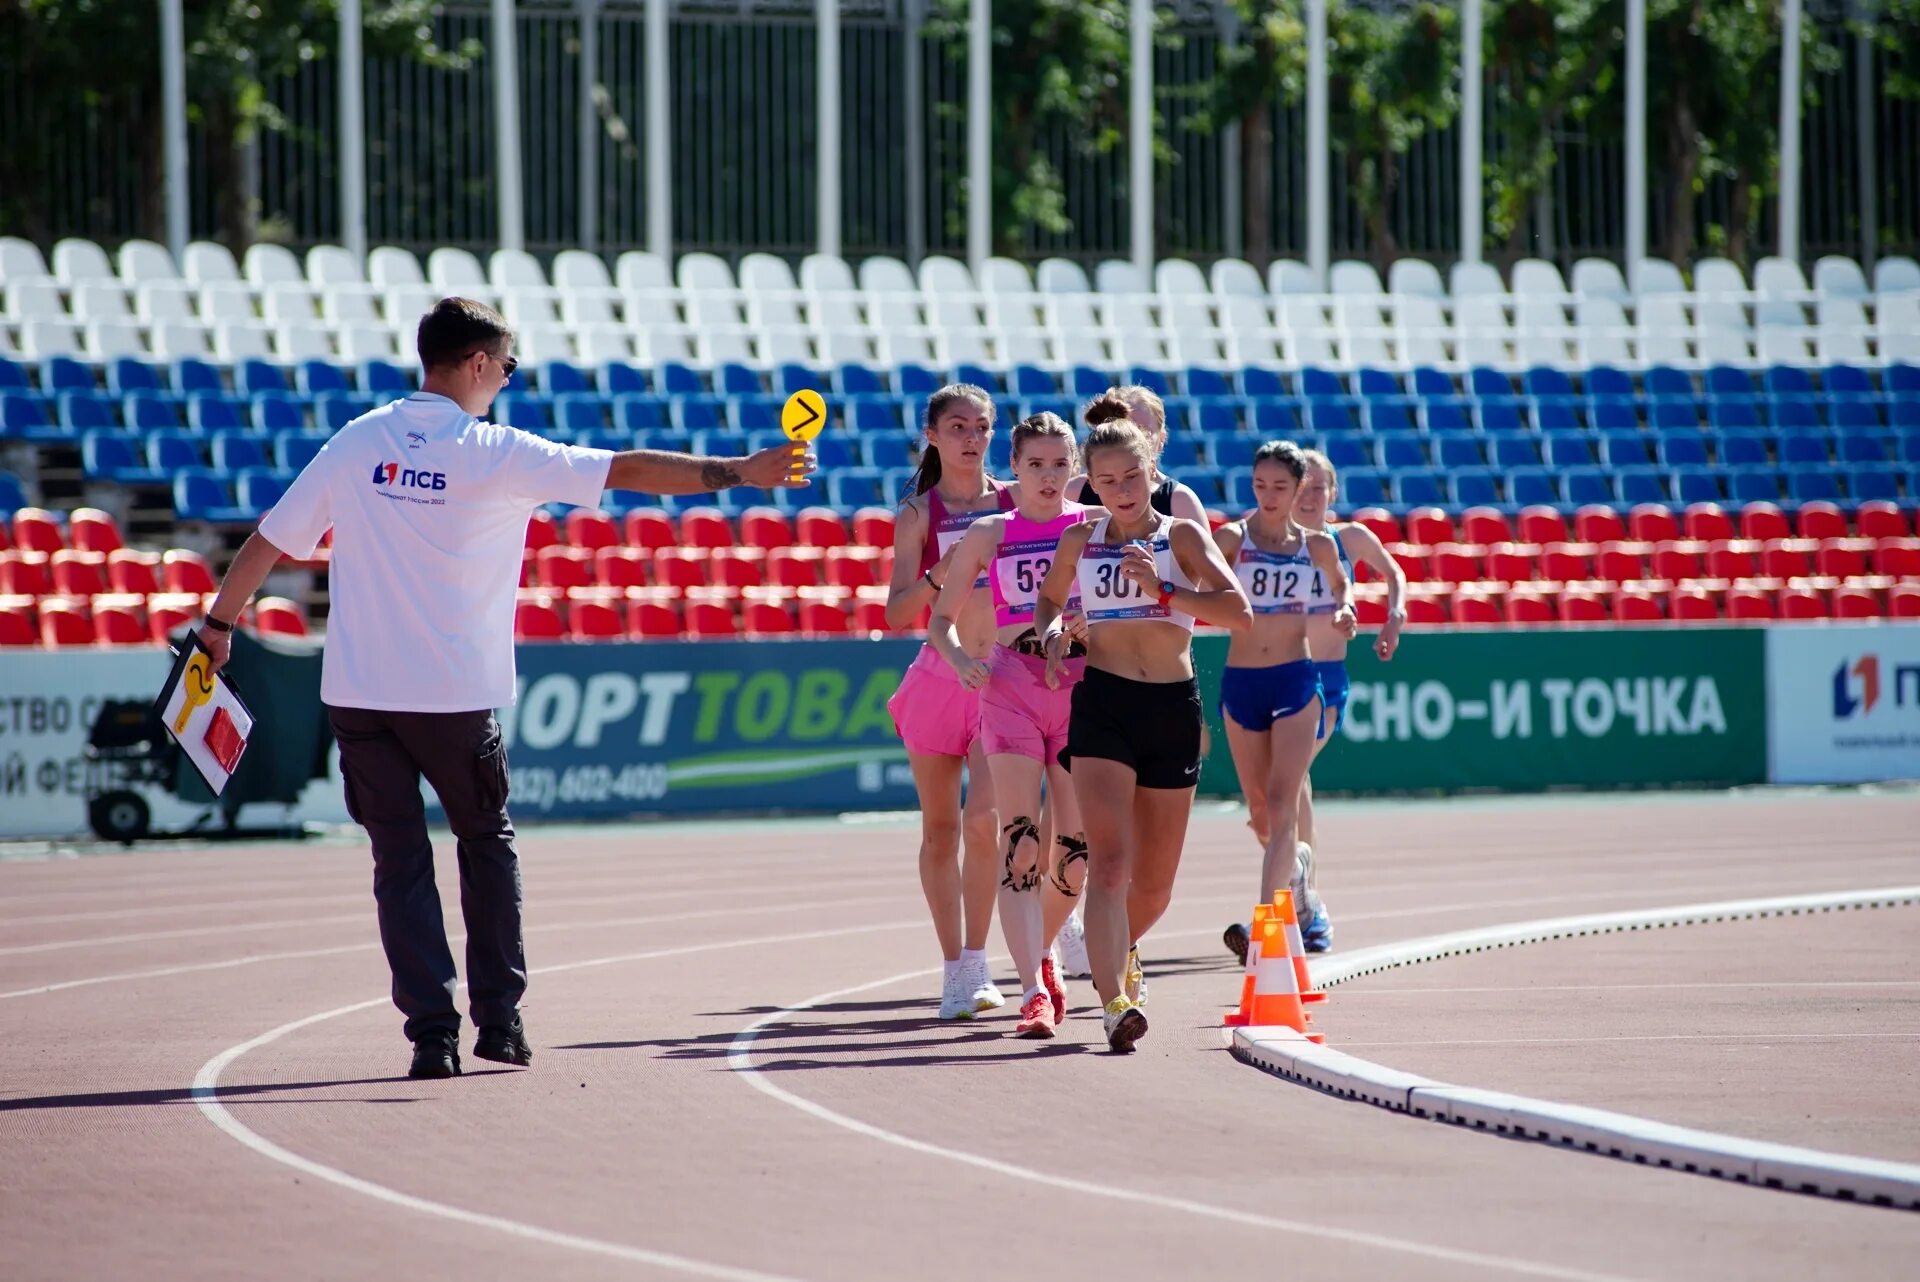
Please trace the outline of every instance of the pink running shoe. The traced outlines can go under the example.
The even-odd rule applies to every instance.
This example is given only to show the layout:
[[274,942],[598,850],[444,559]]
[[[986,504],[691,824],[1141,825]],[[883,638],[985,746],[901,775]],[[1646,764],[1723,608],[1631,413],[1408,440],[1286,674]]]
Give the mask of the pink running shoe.
[[1041,1039],[1052,1039],[1055,1035],[1055,1022],[1053,1016],[1053,998],[1043,990],[1035,994],[1022,1005],[1021,1018],[1014,1031],[1015,1037]]
[[1065,993],[1058,974],[1058,967],[1054,956],[1050,952],[1042,961],[1040,971],[1041,982],[1052,1003],[1053,1022],[1057,1025],[1063,1023],[1068,1013]]

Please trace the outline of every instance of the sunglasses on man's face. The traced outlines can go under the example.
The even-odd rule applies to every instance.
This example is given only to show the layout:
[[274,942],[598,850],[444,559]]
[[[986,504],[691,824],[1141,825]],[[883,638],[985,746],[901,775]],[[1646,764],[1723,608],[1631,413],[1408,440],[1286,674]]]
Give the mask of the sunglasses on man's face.
[[484,355],[496,361],[501,366],[504,376],[510,379],[517,369],[519,364],[518,358],[512,357],[499,357],[481,350],[469,353],[469,358],[473,355]]

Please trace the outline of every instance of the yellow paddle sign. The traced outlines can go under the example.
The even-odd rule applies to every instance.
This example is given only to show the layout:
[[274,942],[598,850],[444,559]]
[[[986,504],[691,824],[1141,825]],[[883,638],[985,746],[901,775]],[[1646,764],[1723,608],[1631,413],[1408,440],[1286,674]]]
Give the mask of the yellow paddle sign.
[[[826,405],[820,393],[811,389],[801,389],[793,393],[784,404],[781,414],[781,430],[791,440],[802,443],[809,442],[821,434],[826,425]],[[799,480],[801,460],[796,457],[793,478]]]

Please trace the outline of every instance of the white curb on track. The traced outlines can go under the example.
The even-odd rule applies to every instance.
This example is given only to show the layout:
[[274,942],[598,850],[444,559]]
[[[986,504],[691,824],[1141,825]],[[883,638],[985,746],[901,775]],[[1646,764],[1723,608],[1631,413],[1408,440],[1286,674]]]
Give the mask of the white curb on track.
[[[1454,1085],[1395,1069],[1310,1042],[1289,1028],[1256,1027],[1234,1030],[1229,1048],[1236,1058],[1282,1078],[1396,1111],[1523,1139],[1539,1140],[1645,1164],[1762,1186],[1920,1211],[1920,1165],[1864,1158],[1692,1129],[1610,1111]],[[1324,988],[1366,975],[1443,958],[1544,941],[1664,927],[1920,904],[1920,887],[1907,887],[1744,900],[1547,919],[1436,935],[1309,962],[1314,985]]]

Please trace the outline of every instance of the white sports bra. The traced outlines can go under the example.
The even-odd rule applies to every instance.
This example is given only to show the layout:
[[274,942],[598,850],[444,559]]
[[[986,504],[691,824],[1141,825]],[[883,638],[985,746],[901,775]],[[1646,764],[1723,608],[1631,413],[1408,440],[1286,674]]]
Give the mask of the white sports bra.
[[1163,517],[1152,536],[1119,545],[1106,542],[1111,516],[1103,516],[1094,524],[1076,570],[1077,592],[1085,609],[1088,623],[1153,621],[1168,622],[1192,631],[1196,623],[1193,616],[1159,605],[1157,597],[1118,572],[1126,548],[1136,544],[1151,550],[1159,578],[1189,589],[1194,586],[1171,549],[1170,534],[1172,518]]
[[1248,598],[1252,612],[1257,615],[1305,615],[1324,591],[1323,576],[1314,564],[1302,541],[1300,550],[1290,553],[1271,552],[1256,547],[1243,522],[1241,544],[1234,563],[1235,574]]

